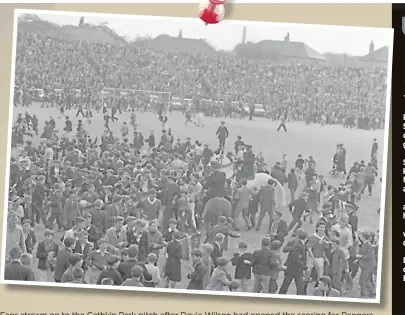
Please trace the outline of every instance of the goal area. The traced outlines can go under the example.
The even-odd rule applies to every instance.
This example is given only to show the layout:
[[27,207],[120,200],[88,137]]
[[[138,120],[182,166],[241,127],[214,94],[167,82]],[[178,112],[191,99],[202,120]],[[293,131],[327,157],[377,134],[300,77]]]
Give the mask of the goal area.
[[101,100],[104,105],[105,100],[111,97],[117,98],[121,98],[125,97],[128,99],[136,99],[152,103],[156,102],[169,103],[171,100],[171,93],[169,92],[148,90],[123,89],[119,88],[112,88],[106,87],[101,90],[100,95]]

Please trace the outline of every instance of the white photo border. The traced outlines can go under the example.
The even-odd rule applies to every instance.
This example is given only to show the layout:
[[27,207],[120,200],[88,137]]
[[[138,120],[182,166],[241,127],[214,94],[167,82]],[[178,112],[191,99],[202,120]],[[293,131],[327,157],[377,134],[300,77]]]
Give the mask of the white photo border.
[[391,32],[391,39],[388,51],[386,103],[386,109],[384,125],[384,135],[381,198],[381,206],[379,232],[383,236],[379,238],[378,260],[376,289],[376,297],[372,299],[329,297],[320,297],[297,295],[265,294],[261,293],[214,291],[137,287],[105,286],[86,284],[55,283],[51,282],[29,282],[9,280],[4,280],[7,221],[11,144],[13,117],[13,110],[16,52],[17,39],[18,17],[21,14],[38,14],[84,16],[102,16],[140,19],[198,21],[194,18],[171,17],[144,15],[115,14],[88,12],[55,11],[51,10],[20,9],[14,9],[13,34],[13,38],[9,110],[6,164],[6,173],[3,215],[2,256],[0,267],[0,284],[4,284],[40,287],[52,287],[90,289],[103,290],[126,291],[137,291],[144,292],[206,295],[240,297],[269,298],[281,299],[342,302],[373,304],[380,304],[381,300],[381,286],[384,231],[387,179],[389,137],[390,121],[391,97],[392,66],[393,52],[393,40],[394,30],[389,28],[362,27],[356,26],[343,26],[312,24],[253,21],[231,20],[220,21],[225,24],[262,25],[276,25],[281,24],[285,25],[298,26],[304,28],[312,28],[317,27],[324,28],[337,29],[354,28],[358,30],[368,30],[373,29],[377,31],[386,32],[388,37]]

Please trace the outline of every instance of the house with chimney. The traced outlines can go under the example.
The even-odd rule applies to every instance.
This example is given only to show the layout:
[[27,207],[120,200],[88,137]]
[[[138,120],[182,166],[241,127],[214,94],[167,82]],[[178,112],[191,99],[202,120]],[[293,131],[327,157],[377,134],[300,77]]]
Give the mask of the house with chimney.
[[384,46],[376,50],[375,51],[375,46],[374,41],[371,41],[369,45],[369,52],[364,56],[355,56],[346,54],[326,53],[323,55],[328,58],[329,64],[333,66],[348,67],[358,67],[362,68],[375,67],[388,67],[388,62],[389,50],[388,46]]
[[187,38],[183,37],[183,32],[180,30],[177,37],[164,34],[158,36],[154,39],[150,41],[147,45],[150,49],[161,50],[171,52],[180,52],[194,54],[204,54],[206,55],[211,54],[215,54],[218,52],[208,43],[202,39],[197,39]]
[[287,33],[283,40],[263,40],[256,43],[246,42],[246,28],[244,28],[243,34],[242,43],[237,45],[234,50],[234,55],[243,58],[257,58],[283,61],[292,61],[305,63],[312,62],[320,62],[322,63],[327,62],[327,58],[302,42],[290,41],[290,33]]
[[389,47],[388,46],[384,46],[376,50],[375,51],[375,46],[373,41],[371,41],[369,45],[369,53],[363,57],[359,58],[359,61],[366,66],[375,67],[386,67],[388,64],[389,51]]

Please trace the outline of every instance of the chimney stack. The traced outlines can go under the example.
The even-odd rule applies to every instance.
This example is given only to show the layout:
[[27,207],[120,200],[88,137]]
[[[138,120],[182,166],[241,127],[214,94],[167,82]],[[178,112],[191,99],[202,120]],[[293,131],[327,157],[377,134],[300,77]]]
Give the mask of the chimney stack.
[[182,31],[181,29],[178,34],[178,38],[183,38]]
[[288,32],[286,36],[285,35],[284,40],[285,42],[289,42],[290,40],[290,33]]
[[373,41],[371,41],[369,47],[369,55],[370,55],[374,53],[374,50],[375,46]]
[[245,25],[243,28],[242,40],[242,44],[245,44],[246,43],[247,29]]

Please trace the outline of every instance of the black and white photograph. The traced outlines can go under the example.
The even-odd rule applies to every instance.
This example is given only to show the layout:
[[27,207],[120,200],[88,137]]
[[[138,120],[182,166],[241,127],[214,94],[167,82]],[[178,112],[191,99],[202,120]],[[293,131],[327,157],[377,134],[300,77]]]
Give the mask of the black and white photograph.
[[8,157],[1,268],[1,283],[22,285],[252,297],[380,303],[390,99],[393,29],[225,20],[209,26],[198,18],[183,18],[33,10],[15,10],[13,58],[9,111]]

